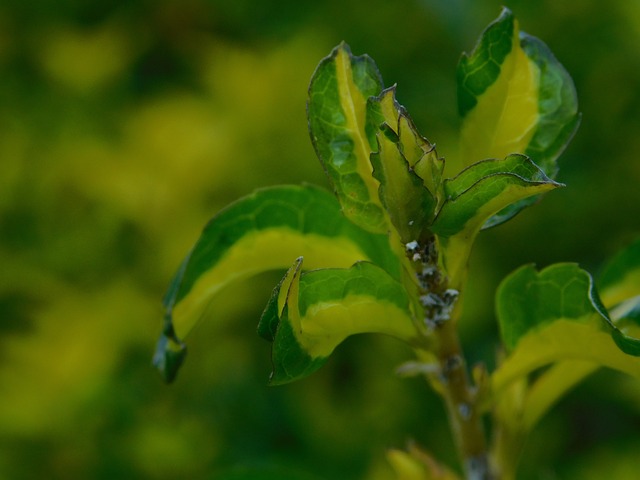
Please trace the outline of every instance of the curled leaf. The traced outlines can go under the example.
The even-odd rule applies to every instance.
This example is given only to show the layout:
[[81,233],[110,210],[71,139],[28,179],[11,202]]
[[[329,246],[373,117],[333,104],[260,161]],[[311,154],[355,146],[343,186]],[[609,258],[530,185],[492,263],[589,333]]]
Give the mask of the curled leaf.
[[233,203],[213,218],[205,228],[189,255],[184,260],[173,281],[165,298],[165,326],[157,347],[154,363],[168,381],[173,379],[185,353],[184,339],[198,321],[204,316],[211,301],[223,287],[233,282],[270,270],[289,268],[294,255],[304,255],[310,268],[333,267],[347,267],[360,260],[372,260],[396,279],[400,277],[401,268],[397,257],[390,249],[387,236],[372,234],[352,224],[341,215],[339,204],[330,193],[316,187],[283,186],[260,190]]
[[382,269],[368,262],[358,262],[348,269],[322,269],[302,273],[302,258],[299,258],[276,288],[260,320],[258,331],[262,337],[273,342],[272,354],[273,370],[270,380],[271,384],[287,383],[307,376],[322,366],[336,347],[349,336],[360,333],[383,333],[411,343],[418,333],[413,323],[406,290]]
[[432,227],[432,231],[441,236],[448,237],[461,234],[470,240],[488,219],[502,209],[524,198],[562,186],[548,178],[528,157],[513,154],[508,156],[503,160],[485,160],[472,165],[453,178],[445,181],[444,186],[445,201]]

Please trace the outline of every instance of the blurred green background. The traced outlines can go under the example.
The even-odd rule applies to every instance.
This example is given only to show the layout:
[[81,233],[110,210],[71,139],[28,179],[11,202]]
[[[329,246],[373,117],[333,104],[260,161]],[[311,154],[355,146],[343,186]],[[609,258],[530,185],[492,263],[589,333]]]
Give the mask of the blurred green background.
[[[149,364],[162,319],[161,298],[172,274],[208,219],[224,205],[258,187],[282,183],[327,183],[308,139],[305,114],[306,88],[316,63],[343,39],[358,53],[370,53],[388,85],[398,82],[398,97],[443,156],[455,154],[456,117],[454,70],[461,51],[470,50],[481,31],[506,4],[514,11],[524,30],[544,40],[576,80],[583,125],[561,160],[560,180],[569,187],[553,193],[508,224],[483,234],[475,251],[463,335],[471,360],[493,363],[497,342],[492,310],[494,290],[501,277],[521,264],[576,261],[591,270],[640,232],[640,0],[543,0],[538,2],[487,0],[333,0],[310,2],[291,0],[2,1],[0,16],[0,479],[126,479],[223,478],[228,469],[279,466],[317,479],[388,479],[384,451],[413,439],[452,463],[451,442],[440,402],[421,380],[398,380],[392,372],[411,352],[390,339],[358,336],[345,343],[317,375],[288,387],[268,388],[269,346],[255,335],[256,321],[278,275],[269,275],[229,289],[218,301],[212,318],[191,336],[189,358],[175,385],[165,386]],[[524,455],[521,479],[635,479],[640,465],[640,385],[605,371],[594,376],[567,397],[534,433]]]

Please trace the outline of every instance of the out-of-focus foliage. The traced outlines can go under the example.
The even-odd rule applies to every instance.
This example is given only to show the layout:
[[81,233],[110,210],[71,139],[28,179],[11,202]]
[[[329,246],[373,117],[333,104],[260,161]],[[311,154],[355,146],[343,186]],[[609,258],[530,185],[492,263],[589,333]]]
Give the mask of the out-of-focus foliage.
[[[216,350],[194,341],[178,389],[167,387],[154,375],[148,359],[163,316],[160,301],[171,274],[207,219],[223,205],[257,187],[281,183],[327,183],[308,140],[305,112],[306,89],[317,60],[343,39],[357,52],[370,52],[384,75],[402,85],[400,100],[445,159],[457,156],[451,134],[457,129],[454,74],[458,57],[506,2],[532,35],[543,38],[575,80],[583,118],[579,132],[561,161],[559,180],[568,186],[508,224],[482,234],[474,257],[464,328],[471,359],[493,362],[497,330],[492,311],[493,290],[502,276],[525,262],[577,261],[589,270],[638,234],[640,165],[640,7],[635,1],[560,1],[330,0],[325,2],[196,0],[60,2],[7,0],[0,5],[0,477],[14,479],[209,478],[231,467],[270,464],[324,478],[387,478],[386,448],[404,445],[406,431],[419,432],[415,441],[439,446],[435,454],[447,461],[451,446],[441,406],[421,382],[395,378],[391,367],[407,357],[392,340],[355,337],[341,346],[326,367],[313,377],[290,387],[266,388],[268,347],[252,331],[275,278],[264,278],[264,289],[239,285],[221,297],[224,319],[201,326],[196,336],[219,335]],[[521,478],[632,478],[637,469],[640,388],[626,379],[598,374],[567,398],[535,431],[524,453]]]

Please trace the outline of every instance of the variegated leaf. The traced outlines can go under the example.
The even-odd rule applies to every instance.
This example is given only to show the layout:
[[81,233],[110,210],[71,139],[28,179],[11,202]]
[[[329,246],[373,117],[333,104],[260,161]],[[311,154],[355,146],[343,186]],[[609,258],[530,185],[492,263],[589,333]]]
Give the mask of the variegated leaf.
[[413,322],[407,293],[403,286],[382,269],[369,262],[358,262],[348,269],[329,269],[313,270],[302,274],[302,258],[299,258],[287,273],[274,292],[259,323],[258,331],[261,336],[273,342],[272,356],[273,370],[270,380],[271,384],[287,383],[307,376],[322,366],[336,347],[349,336],[360,333],[381,333],[396,337],[410,343],[417,337],[417,330]]
[[401,270],[399,260],[390,248],[387,236],[370,233],[352,224],[341,215],[339,204],[330,193],[315,187],[282,186],[260,190],[230,205],[211,220],[178,271],[165,298],[166,311],[164,332],[159,341],[154,363],[169,381],[174,377],[184,355],[184,339],[191,329],[203,316],[213,297],[227,284],[268,270],[288,268],[296,256],[304,254],[308,268],[335,267],[347,267],[360,260],[373,261],[395,278],[400,278]]

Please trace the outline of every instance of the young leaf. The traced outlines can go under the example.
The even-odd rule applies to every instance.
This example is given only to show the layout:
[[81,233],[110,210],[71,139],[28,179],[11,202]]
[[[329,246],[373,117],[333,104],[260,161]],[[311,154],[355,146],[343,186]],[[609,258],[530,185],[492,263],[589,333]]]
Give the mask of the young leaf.
[[461,235],[470,240],[490,217],[505,207],[527,197],[554,189],[562,185],[551,180],[527,157],[520,155],[509,155],[503,160],[485,160],[472,165],[453,178],[444,182],[445,201],[431,228],[433,232],[443,237]]
[[398,134],[402,151],[409,164],[413,170],[422,180],[424,185],[439,204],[442,199],[442,176],[444,168],[444,159],[438,156],[435,146],[419,134],[411,119],[407,114],[402,114],[398,120]]
[[381,183],[378,192],[382,204],[387,212],[403,243],[407,243],[421,238],[433,218],[436,206],[436,195],[441,191],[440,177],[443,161],[437,157],[434,147],[423,137],[417,131],[406,111],[395,99],[395,86],[385,90],[377,97],[370,97],[368,104],[368,109],[370,122],[369,135],[373,135],[377,150],[369,156],[373,167],[373,176]]
[[276,288],[263,314],[258,327],[259,334],[273,343],[272,355],[273,371],[270,380],[271,384],[287,383],[307,376],[322,366],[333,351],[348,336],[360,333],[383,333],[410,342],[418,335],[413,323],[406,291],[401,284],[382,269],[368,262],[358,262],[348,269],[323,269],[301,273],[302,258],[299,258]]
[[444,181],[444,203],[430,229],[437,235],[442,256],[442,265],[452,288],[460,288],[466,276],[468,258],[475,238],[485,222],[499,211],[525,198],[548,191],[561,185],[547,178],[541,170],[526,157],[521,155],[510,155],[503,160],[487,160],[479,162],[465,169],[458,176]]
[[373,175],[380,182],[379,195],[383,205],[388,213],[391,221],[398,232],[403,243],[407,243],[420,238],[423,232],[429,224],[434,212],[436,204],[434,197],[424,186],[420,177],[411,169],[407,160],[402,153],[399,144],[400,138],[388,127],[389,133],[379,132],[377,136],[378,152],[371,154],[371,161],[374,168]]
[[374,147],[367,137],[367,129],[371,122],[368,118],[367,101],[369,97],[379,95],[384,85],[374,61],[366,55],[356,57],[352,55],[348,46],[343,43],[334,49],[329,56],[322,60],[313,74],[309,88],[308,107],[308,120],[311,139],[317,154],[334,188],[342,206],[344,214],[352,221],[361,227],[373,232],[384,233],[388,231],[387,220],[378,196],[378,184],[371,174],[370,156]]
[[[507,9],[503,9],[502,13],[483,33],[473,52],[469,55],[463,55],[457,68],[458,98],[458,108],[463,121],[461,129],[461,154],[463,163],[468,165],[479,160],[490,158],[502,158],[514,152],[528,155],[550,178],[555,178],[557,171],[557,159],[574,134],[579,122],[575,89],[570,76],[545,45],[536,38],[519,31],[518,24],[512,13]],[[488,221],[486,227],[496,225],[509,219],[534,201],[534,197],[513,204]]]
[[333,267],[347,267],[360,260],[369,260],[379,265],[395,278],[400,278],[401,267],[398,259],[390,249],[387,236],[372,234],[352,224],[341,215],[339,204],[330,193],[315,187],[282,186],[260,190],[230,205],[211,220],[178,271],[165,298],[165,326],[153,362],[169,381],[173,378],[184,354],[183,339],[205,312],[212,298],[227,284],[268,270],[288,268],[293,256],[304,255],[310,268]]
[[627,336],[612,321],[599,300],[589,273],[572,264],[557,264],[538,272],[531,265],[520,268],[504,280],[497,291],[497,311],[502,340],[510,353],[493,375],[492,382],[495,389],[501,388],[513,380],[547,364],[564,360],[586,360],[640,377],[640,340]]
[[444,165],[444,159],[438,157],[435,146],[420,134],[405,108],[395,100],[395,85],[383,91],[379,96],[369,98],[368,105],[368,119],[367,134],[371,145],[375,145],[377,136],[383,128],[387,135],[391,130],[398,139],[394,138],[402,154],[408,163],[410,168],[422,181],[427,190],[435,197],[440,197],[441,181]]

